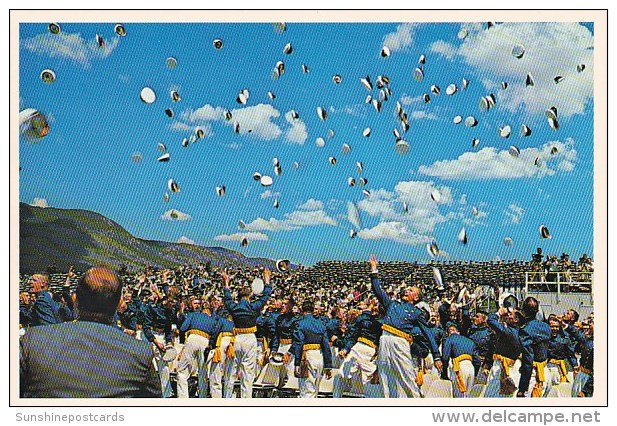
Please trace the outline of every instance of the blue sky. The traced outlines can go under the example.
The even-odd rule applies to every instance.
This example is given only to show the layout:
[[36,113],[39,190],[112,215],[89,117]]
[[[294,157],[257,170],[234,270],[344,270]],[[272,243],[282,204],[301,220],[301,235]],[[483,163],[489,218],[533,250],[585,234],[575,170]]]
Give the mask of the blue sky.
[[[272,24],[125,24],[127,37],[116,37],[113,24],[61,24],[61,34],[50,34],[45,23],[20,25],[20,109],[36,108],[49,117],[51,132],[39,141],[20,136],[20,201],[32,204],[93,210],[111,218],[137,237],[227,247],[251,256],[284,257],[307,265],[322,259],[364,259],[373,252],[381,259],[429,261],[426,242],[437,240],[443,260],[528,259],[537,246],[552,254],[570,253],[571,257],[593,253],[593,26],[574,23],[501,23],[489,29],[477,23],[427,24],[400,23],[328,24],[289,23],[285,32],[277,33]],[[389,76],[392,93],[379,113],[364,101],[368,95],[379,98],[379,89],[367,90],[359,80],[368,74],[374,86],[378,75]],[[394,110],[398,101],[409,117],[410,129],[402,136],[411,146],[407,155],[396,153],[393,129],[401,126]],[[362,161],[370,197],[363,195],[361,186],[348,187],[348,176],[360,181],[355,162]],[[560,129],[551,130],[543,113],[551,106],[557,106]],[[185,148],[180,144],[201,125],[207,136]],[[143,104],[138,94],[147,85],[158,95],[153,104]],[[412,74],[421,54],[426,56],[423,81],[415,81]],[[356,204],[362,223],[357,228],[348,219],[348,202]],[[495,108],[481,112],[479,98],[492,93],[496,96]],[[266,189],[252,178],[254,171],[273,177],[274,184]],[[169,178],[178,181],[181,191],[163,200]],[[159,142],[166,144],[170,162],[157,163]],[[57,76],[53,84],[42,83],[40,72],[51,68]],[[285,62],[285,73],[275,80],[271,72],[280,59]],[[541,241],[538,226],[546,224],[554,238]],[[242,88],[251,93],[245,106],[235,101]],[[510,54],[514,45],[523,45],[525,55],[519,59]],[[456,237],[464,226],[470,243],[462,245]],[[279,158],[283,174],[275,176],[271,159]],[[465,127],[464,119],[472,114],[478,121],[476,128]],[[498,137],[498,128],[511,125],[511,137]],[[98,48],[94,42],[97,32],[106,39],[106,47]],[[320,106],[329,112],[326,121],[320,120],[315,109]],[[522,123],[533,129],[530,137],[519,136]],[[165,58],[176,57],[178,68],[168,69]],[[458,92],[449,97],[445,92],[449,84],[457,84]],[[521,150],[517,159],[507,152],[512,144]],[[533,87],[524,86],[527,72],[536,80]],[[169,91],[177,90],[182,100],[172,103]],[[216,51],[211,41],[221,38],[224,47]],[[226,195],[218,197],[215,187],[226,185]],[[232,110],[232,121],[224,121],[223,110]],[[290,56],[282,52],[287,42],[294,47]],[[430,196],[435,189],[442,195],[438,204]],[[379,56],[383,45],[390,49],[390,57]],[[429,92],[433,83],[441,88],[439,96]],[[246,235],[250,245],[242,249],[239,242]],[[173,120],[164,114],[166,107],[175,111]],[[432,97],[427,105],[420,99],[425,92]],[[345,142],[352,148],[348,155],[340,149]],[[131,157],[138,151],[144,159],[137,163]],[[457,37],[462,27],[468,31],[465,39]],[[331,79],[336,73],[343,77],[338,85]],[[322,149],[314,142],[321,137],[326,141]],[[300,113],[297,121],[290,117],[291,109]],[[452,121],[457,114],[464,120],[457,126]],[[179,219],[170,219],[170,210],[179,212]],[[558,74],[566,78],[557,85],[553,80]],[[504,244],[505,236],[514,239],[511,247]],[[353,228],[359,234],[352,240],[348,232]],[[333,167],[327,159],[333,155],[338,161]],[[541,157],[541,168],[533,165],[536,157]],[[463,77],[471,83],[462,90]],[[232,131],[238,121],[241,133]],[[369,138],[361,133],[370,126]],[[472,138],[481,142],[472,149]],[[248,225],[239,230],[239,219]]]

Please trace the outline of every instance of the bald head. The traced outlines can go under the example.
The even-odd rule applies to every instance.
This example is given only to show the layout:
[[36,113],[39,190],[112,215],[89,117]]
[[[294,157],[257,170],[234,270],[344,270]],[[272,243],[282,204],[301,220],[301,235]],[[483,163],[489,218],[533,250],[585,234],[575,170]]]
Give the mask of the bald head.
[[95,267],[88,270],[80,279],[77,286],[76,294],[80,318],[84,319],[89,316],[93,316],[101,318],[112,318],[117,308],[121,297],[122,289],[122,284],[117,274],[109,269],[99,267]]

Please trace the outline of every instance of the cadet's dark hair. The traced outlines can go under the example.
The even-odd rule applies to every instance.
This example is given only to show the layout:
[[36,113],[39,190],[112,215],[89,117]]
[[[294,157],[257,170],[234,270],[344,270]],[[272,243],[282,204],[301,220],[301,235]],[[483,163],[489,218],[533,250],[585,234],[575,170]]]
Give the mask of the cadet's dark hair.
[[243,298],[250,297],[252,293],[252,291],[251,287],[247,286],[243,286],[239,291],[238,294],[240,298]]
[[80,319],[90,320],[98,322],[111,322],[118,306],[122,293],[122,283],[118,275],[114,272],[108,269],[99,267],[95,267],[88,270],[78,281],[76,292],[79,315]]
[[526,298],[523,302],[521,309],[524,315],[528,319],[534,319],[539,310],[539,305],[538,300],[531,296]]
[[572,319],[575,323],[576,322],[579,320],[579,314],[576,310],[572,309],[568,310],[572,313]]
[[305,313],[312,313],[314,310],[314,302],[311,300],[305,300],[302,304],[302,312]]

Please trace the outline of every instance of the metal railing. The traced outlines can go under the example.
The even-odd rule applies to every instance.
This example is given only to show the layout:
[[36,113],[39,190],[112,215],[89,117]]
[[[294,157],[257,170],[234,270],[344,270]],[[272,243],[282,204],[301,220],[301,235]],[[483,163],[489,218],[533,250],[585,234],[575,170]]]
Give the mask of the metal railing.
[[591,293],[593,286],[593,271],[579,271],[575,272],[565,271],[550,271],[548,272],[540,271],[534,272],[525,272],[525,292],[545,292],[561,294],[562,293]]

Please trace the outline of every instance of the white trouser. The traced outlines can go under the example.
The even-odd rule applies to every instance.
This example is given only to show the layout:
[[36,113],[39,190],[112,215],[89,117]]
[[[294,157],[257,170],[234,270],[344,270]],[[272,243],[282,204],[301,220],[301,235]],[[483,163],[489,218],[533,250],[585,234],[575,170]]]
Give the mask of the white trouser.
[[468,397],[471,390],[474,384],[475,378],[475,371],[472,362],[468,360],[464,360],[460,362],[460,372],[462,376],[463,381],[466,387],[466,392],[462,393],[459,389],[457,382],[456,375],[453,368],[451,364],[448,370],[450,379],[453,385],[453,398],[463,398]]
[[237,374],[239,373],[240,386],[241,392],[241,398],[252,398],[252,389],[255,376],[258,349],[257,340],[254,333],[248,334],[238,334],[236,337],[234,347],[235,356],[229,360],[227,375],[225,395],[226,398],[232,397],[233,390],[233,386]]
[[207,374],[205,366],[204,353],[209,344],[209,339],[200,335],[190,334],[186,340],[180,356],[177,375],[177,398],[189,398],[188,383],[188,377],[198,371],[199,398],[206,398],[207,388]]
[[345,358],[342,362],[333,379],[333,398],[342,398],[342,394],[349,389],[365,394],[365,386],[369,381],[369,377],[376,369],[376,365],[373,357],[375,353],[375,349],[363,343],[357,342],[351,349]]
[[574,379],[571,391],[571,396],[574,397],[578,397],[578,395],[583,389],[590,377],[588,374],[581,371],[579,371]]
[[288,364],[276,365],[276,366],[271,364],[270,368],[277,372],[277,376],[279,377],[278,386],[282,387],[286,379],[294,375],[294,356],[289,352],[291,348],[291,344],[280,344],[278,349],[278,353],[285,354],[289,353],[290,357]]
[[[233,392],[233,380],[231,384],[227,383],[228,376],[225,374],[229,361],[226,356],[226,351],[232,336],[226,336],[221,338],[220,355],[221,353],[221,361],[215,363],[211,361],[216,349],[211,350],[209,355],[210,367],[209,375],[210,393],[212,398],[222,398],[224,389],[231,388],[230,397]],[[223,383],[223,379],[225,379],[225,383]]]
[[380,383],[383,389],[383,396],[386,398],[420,398],[420,390],[416,382],[416,378],[418,370],[417,362],[411,355],[409,342],[401,337],[395,336],[385,330],[380,339],[377,364]]
[[429,353],[424,359],[424,363],[425,371],[428,373],[432,373],[438,376],[440,375],[439,371],[435,368],[433,359],[432,354]]
[[[160,350],[155,346],[157,345],[152,344],[153,349],[154,357],[153,361],[157,370],[158,371],[161,383],[162,395],[165,399],[171,397],[172,393],[172,388],[170,378],[170,370],[168,364],[162,358],[162,354]],[[166,345],[165,337],[164,333],[158,333],[153,331],[153,334],[156,340]]]
[[[516,390],[510,395],[500,395],[501,377],[501,362],[498,360],[494,360],[493,365],[487,377],[487,386],[485,392],[485,398],[498,398],[511,397],[516,394]],[[518,386],[520,379],[520,374],[519,370],[522,363],[517,359],[514,364],[509,370],[509,376],[513,381],[515,386]]]
[[547,365],[547,372],[548,374],[546,378],[550,382],[552,386],[556,386],[560,384],[561,382],[561,376],[560,371],[558,365],[549,362]]
[[262,369],[265,365],[267,363],[266,352],[264,348],[264,341],[265,337],[257,340],[257,361],[255,365],[255,377],[258,377]]
[[[544,372],[545,380],[543,384],[542,389],[541,397],[546,397],[550,391],[552,386],[552,382],[551,377],[547,367],[544,367]],[[527,394],[527,397],[532,397],[532,391],[536,383],[536,376],[537,374],[535,366],[532,370],[531,378],[530,379],[529,386]]]
[[298,382],[299,386],[299,398],[315,398],[318,396],[319,388],[322,376],[324,363],[323,362],[323,357],[320,349],[306,350],[306,358],[308,366],[308,377],[304,378],[299,378]]

